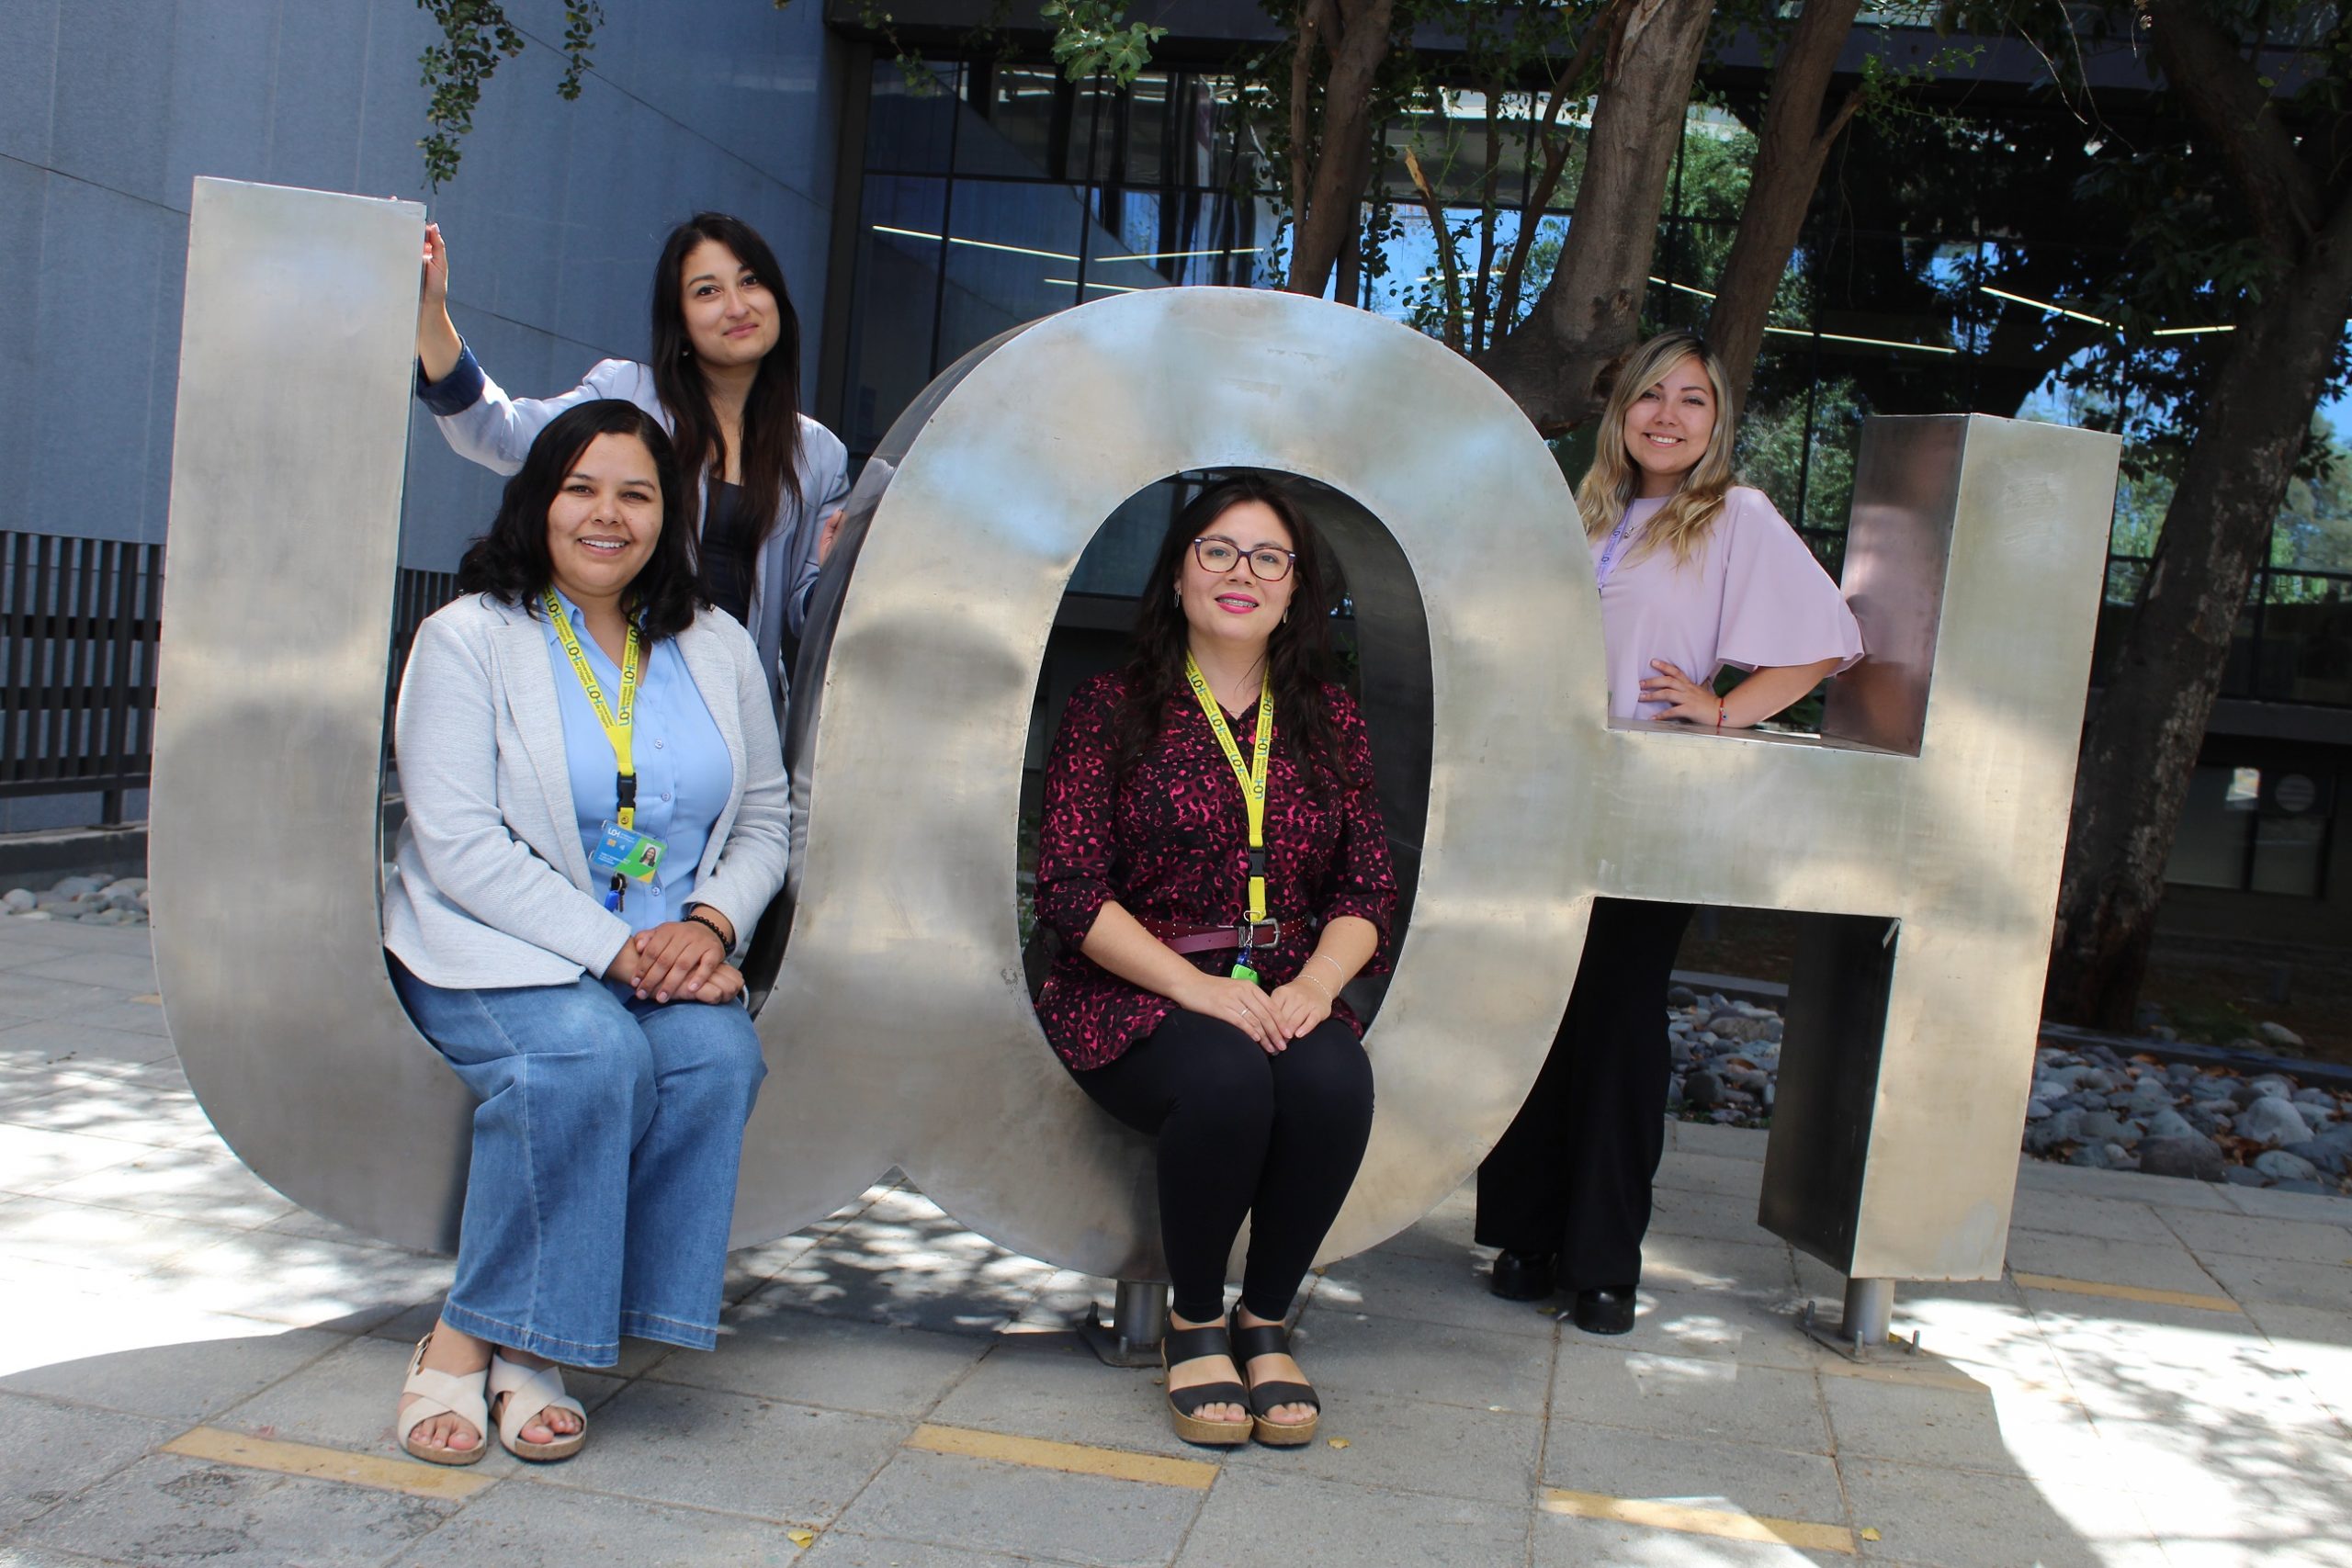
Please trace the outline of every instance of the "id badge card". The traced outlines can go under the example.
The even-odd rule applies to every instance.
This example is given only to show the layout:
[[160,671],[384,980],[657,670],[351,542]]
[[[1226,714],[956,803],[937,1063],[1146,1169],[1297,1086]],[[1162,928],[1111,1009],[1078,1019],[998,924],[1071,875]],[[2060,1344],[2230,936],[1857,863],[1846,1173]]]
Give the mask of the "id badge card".
[[608,821],[604,824],[602,840],[590,858],[593,869],[601,875],[616,876],[648,884],[657,875],[667,847],[664,841]]

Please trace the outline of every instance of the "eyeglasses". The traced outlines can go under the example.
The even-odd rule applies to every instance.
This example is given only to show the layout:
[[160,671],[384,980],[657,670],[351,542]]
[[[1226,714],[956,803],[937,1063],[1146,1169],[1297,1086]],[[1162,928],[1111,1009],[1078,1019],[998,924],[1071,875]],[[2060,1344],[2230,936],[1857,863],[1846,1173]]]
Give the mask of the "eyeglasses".
[[[1213,536],[1193,540],[1191,547],[1203,570],[1213,574],[1227,574],[1243,557],[1243,552],[1233,542]],[[1250,573],[1260,581],[1272,582],[1282,581],[1289,574],[1295,558],[1295,552],[1270,546],[1261,546],[1247,553]]]

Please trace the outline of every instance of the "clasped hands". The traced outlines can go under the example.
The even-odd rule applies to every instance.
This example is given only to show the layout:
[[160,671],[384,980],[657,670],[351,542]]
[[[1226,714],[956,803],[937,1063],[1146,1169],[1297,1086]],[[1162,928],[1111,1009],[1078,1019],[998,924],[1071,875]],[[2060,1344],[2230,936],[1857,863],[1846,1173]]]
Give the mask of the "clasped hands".
[[1240,1029],[1270,1055],[1282,1055],[1292,1040],[1303,1037],[1330,1016],[1332,999],[1314,983],[1301,978],[1266,991],[1251,981],[1201,974],[1196,983],[1171,998],[1189,1011],[1222,1020]]
[[[742,994],[745,983],[740,971],[725,961],[730,945],[700,919],[665,922],[629,937],[605,973],[605,979],[630,985],[637,998],[666,1004],[673,999],[715,1004],[731,1002]],[[725,919],[707,906],[698,906],[695,912],[709,920]]]

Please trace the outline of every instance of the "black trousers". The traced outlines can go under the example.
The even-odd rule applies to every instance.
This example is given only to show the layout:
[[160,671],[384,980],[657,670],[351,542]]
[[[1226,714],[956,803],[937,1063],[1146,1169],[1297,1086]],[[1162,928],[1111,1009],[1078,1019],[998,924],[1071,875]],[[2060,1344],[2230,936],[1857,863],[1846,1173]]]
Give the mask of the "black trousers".
[[1282,1320],[1354,1179],[1368,1138],[1374,1094],[1369,1060],[1351,1029],[1333,1018],[1272,1056],[1238,1029],[1213,1018],[1179,1010],[1113,1063],[1073,1075],[1090,1097],[1124,1123],[1159,1138],[1158,1172],[1163,1247],[1172,1279],[1174,1313],[1197,1323],[1222,1315],[1227,1263],[1245,1215],[1252,1224],[1240,1299],[1249,1311],[1266,1320]]
[[1559,1281],[1572,1291],[1637,1282],[1642,1244],[1651,1213],[1651,1186],[1663,1151],[1665,1107],[1671,1076],[1665,998],[1677,952],[1694,908],[1688,904],[1597,898],[1567,1010],[1549,1055],[1518,1116],[1479,1168],[1475,1236],[1480,1244],[1524,1253],[1560,1253]]

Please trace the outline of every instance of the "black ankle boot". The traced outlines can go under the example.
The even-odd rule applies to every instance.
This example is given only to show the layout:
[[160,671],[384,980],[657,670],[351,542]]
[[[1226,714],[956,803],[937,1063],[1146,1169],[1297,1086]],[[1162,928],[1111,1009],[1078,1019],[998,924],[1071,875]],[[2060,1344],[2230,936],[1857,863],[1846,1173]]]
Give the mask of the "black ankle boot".
[[1540,1301],[1552,1295],[1555,1290],[1556,1254],[1505,1250],[1498,1255],[1492,1265],[1489,1284],[1490,1292],[1503,1299],[1516,1301]]
[[1634,1325],[1636,1308],[1636,1286],[1631,1283],[1623,1285],[1583,1289],[1575,1293],[1571,1317],[1577,1327],[1595,1335],[1620,1335],[1627,1332]]

